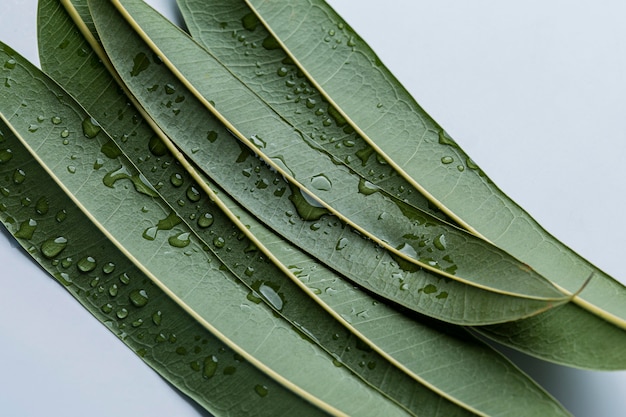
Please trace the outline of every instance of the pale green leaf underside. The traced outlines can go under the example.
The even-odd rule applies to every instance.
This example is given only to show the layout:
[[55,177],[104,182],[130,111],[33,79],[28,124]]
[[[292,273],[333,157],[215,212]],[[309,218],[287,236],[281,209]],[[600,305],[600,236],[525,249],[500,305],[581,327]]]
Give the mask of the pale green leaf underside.
[[[582,283],[593,272],[594,278],[585,290],[576,300],[578,304],[620,327],[626,327],[626,288],[587,262],[542,229],[532,218],[500,191],[468,157],[422,109],[381,63],[373,52],[326,3],[318,0],[300,0],[284,3],[261,0],[246,0],[251,7],[321,92],[332,102],[351,125],[400,173],[419,190],[426,195],[452,218],[530,265],[540,273],[571,293],[577,291]],[[441,163],[446,157],[466,164],[468,169],[459,170],[452,164]],[[330,29],[335,37],[343,42],[326,42]],[[470,196],[463,190],[473,190]]]

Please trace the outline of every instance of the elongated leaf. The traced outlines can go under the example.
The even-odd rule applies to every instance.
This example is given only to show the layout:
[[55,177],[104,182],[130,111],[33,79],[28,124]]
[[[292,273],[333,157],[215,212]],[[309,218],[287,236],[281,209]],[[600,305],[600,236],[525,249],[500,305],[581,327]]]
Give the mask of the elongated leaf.
[[[15,55],[18,65],[11,71],[16,84],[3,91],[2,112],[11,115],[8,119],[32,152],[36,147],[38,159],[90,217],[127,256],[178,303],[190,311],[199,322],[212,331],[239,354],[259,367],[263,372],[304,399],[329,412],[337,414],[386,413],[405,415],[403,411],[355,378],[344,368],[336,367],[329,356],[304,339],[283,320],[274,316],[272,311],[247,299],[249,291],[235,280],[189,231],[172,213],[171,209],[156,191],[124,156],[100,127],[58,87],[25,62]],[[144,229],[151,224],[159,224],[167,233],[161,233],[151,241],[143,237]],[[50,118],[60,117],[60,124],[43,123],[32,126],[40,115],[54,112]],[[360,397],[363,404],[353,402],[340,394],[339,386]],[[37,99],[30,101],[24,107],[22,98],[35,91]],[[271,394],[261,385],[257,390],[265,398]],[[62,138],[64,129],[71,130],[67,138]]]
[[[76,55],[75,50],[87,51],[90,47],[73,28],[63,10],[51,10],[47,7],[41,11],[48,17],[48,25],[54,29],[54,37],[45,41],[49,47],[41,46],[42,65],[71,91],[75,91],[88,106],[90,113],[96,115],[105,129],[115,137],[123,137],[125,132],[131,132],[126,139],[119,141],[121,150],[145,173],[144,177],[166,195],[181,222],[185,222],[201,240],[203,245],[217,257],[224,268],[229,270],[249,288],[252,300],[265,300],[274,310],[349,369],[388,397],[419,414],[432,416],[444,411],[450,415],[463,415],[463,411],[453,404],[448,404],[401,370],[390,363],[376,351],[366,346],[367,342],[353,335],[337,320],[290,281],[290,277],[275,264],[266,260],[271,255],[262,253],[262,246],[246,238],[244,225],[238,225],[215,205],[219,199],[216,195],[207,196],[171,154],[159,151],[154,139],[154,132],[145,125],[134,126],[131,118],[118,117],[130,112],[124,97],[112,88],[82,90],[82,80],[88,79],[92,85],[96,82],[106,85],[114,82],[103,66],[88,66],[83,64],[92,60],[89,54]],[[215,245],[216,236],[237,236],[223,245]],[[151,238],[158,233],[158,226],[146,230],[143,235]],[[60,42],[65,42],[64,52],[60,55],[55,47]],[[153,169],[155,156],[159,156],[160,170]],[[428,414],[429,405],[437,405],[438,411]],[[76,73],[68,70],[75,67],[89,68]],[[50,33],[50,28],[42,26],[42,33]],[[364,361],[374,365],[370,367],[359,366]],[[68,30],[60,33],[58,28],[66,26]],[[200,206],[204,209],[204,215],[198,211]]]
[[[321,0],[301,0],[284,7],[277,3],[263,0],[247,0],[247,2],[299,66],[345,119],[396,170],[452,218],[526,262],[539,272],[570,292],[575,292],[591,273],[597,276],[576,300],[579,305],[620,327],[626,327],[626,288],[584,260],[541,228],[532,218],[498,189],[443,130],[424,112],[381,63],[368,46]],[[330,29],[337,34],[337,39],[344,40],[328,53],[329,43],[324,41]],[[446,158],[464,162],[468,169],[460,171],[442,162]],[[471,199],[463,190],[473,189]],[[355,68],[360,72],[356,77]]]
[[[502,252],[474,236],[440,223],[438,219],[412,209],[401,202],[370,189],[363,191],[365,179],[354,175],[321,152],[311,148],[305,137],[290,124],[284,122],[272,108],[230,73],[222,64],[186,38],[183,34],[139,2],[125,0],[116,3],[123,4],[122,8],[139,27],[148,43],[154,46],[155,52],[164,57],[164,62],[207,101],[212,100],[218,103],[214,111],[222,120],[227,120],[231,131],[236,132],[239,139],[258,149],[254,151],[303,191],[321,203],[321,207],[328,210],[356,229],[401,257],[444,276],[488,290],[529,297],[558,298],[562,295],[538,275]],[[231,101],[234,90],[240,99]]]

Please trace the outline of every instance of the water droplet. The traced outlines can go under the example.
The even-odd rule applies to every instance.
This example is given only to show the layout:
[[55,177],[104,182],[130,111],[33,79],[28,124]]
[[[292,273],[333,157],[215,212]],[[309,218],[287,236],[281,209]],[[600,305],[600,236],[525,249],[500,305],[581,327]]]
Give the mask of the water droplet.
[[311,185],[316,189],[322,191],[329,191],[332,187],[332,183],[325,175],[321,174],[311,178]]
[[213,377],[216,372],[218,365],[218,360],[216,356],[210,356],[206,358],[205,358],[204,362],[203,371],[203,377],[208,379],[209,378]]
[[123,319],[127,317],[129,313],[127,309],[126,308],[122,308],[116,312],[116,316],[120,319]]
[[44,215],[48,213],[49,209],[49,205],[48,201],[46,197],[41,197],[41,198],[37,200],[35,207],[36,212],[41,215]]
[[82,124],[82,128],[84,136],[89,139],[95,138],[101,130],[101,127],[95,119],[91,117],[88,117],[83,120]]
[[444,236],[443,234],[438,236],[434,239],[433,243],[436,248],[443,251],[444,250],[446,249],[446,243],[445,234]]
[[255,391],[257,395],[258,395],[261,397],[265,397],[268,395],[269,391],[267,386],[259,384],[257,384],[254,388]]
[[289,199],[293,204],[300,217],[305,220],[315,221],[320,219],[324,215],[328,213],[328,209],[324,207],[306,192],[292,186],[292,193],[289,197]]
[[15,238],[31,239],[37,227],[37,222],[32,219],[21,222],[19,229],[15,234]]
[[36,124],[30,124],[28,128],[28,131],[32,133],[36,132],[39,128],[40,127]]
[[85,273],[93,271],[96,267],[96,261],[93,257],[89,256],[79,260],[77,263],[77,266],[80,271]]
[[375,193],[379,191],[378,187],[372,183],[362,178],[359,180],[358,191],[358,192],[367,196]]
[[183,248],[189,245],[190,243],[190,234],[189,232],[185,232],[178,235],[169,237],[168,242],[171,246],[179,248]]
[[187,198],[192,202],[197,202],[201,199],[201,195],[199,190],[193,185],[192,185],[187,189],[186,194]]
[[216,248],[222,248],[225,246],[225,242],[224,238],[220,237],[216,237],[215,239],[214,237],[213,243]]
[[[64,129],[60,134],[61,138],[66,138],[68,137],[70,132],[68,131],[70,130]],[[65,144],[67,144],[66,142]]]
[[159,137],[155,135],[150,139],[148,146],[149,149],[152,154],[158,157],[166,155],[168,153],[168,149],[164,142],[162,141],[160,137]]
[[59,125],[62,121],[61,117],[57,116],[55,116],[51,118],[51,122],[55,125]]
[[138,53],[134,58],[134,62],[132,71],[130,73],[131,76],[138,76],[138,75],[149,67],[150,63],[149,59],[146,54],[142,52],[143,53]]
[[55,216],[56,221],[60,223],[64,221],[66,219],[67,215],[67,211],[64,209],[57,212],[57,214]]
[[267,143],[262,139],[256,135],[252,135],[250,138],[250,140],[257,148],[262,149],[266,147],[267,145]]
[[427,285],[421,289],[419,290],[427,294],[431,294],[436,292],[438,288],[431,284],[429,284]]
[[242,24],[245,29],[249,31],[254,31],[258,25],[259,21],[258,17],[253,13],[252,12],[247,14],[242,18]]
[[17,63],[15,59],[10,58],[5,62],[4,67],[8,69],[13,69],[15,68]]
[[13,181],[15,184],[19,184],[23,183],[26,177],[26,176],[25,172],[21,169],[16,169],[13,174]]
[[213,143],[217,140],[218,136],[218,133],[214,131],[209,131],[207,134],[207,140],[212,143]]
[[75,167],[77,166],[72,165],[68,165],[67,167],[67,171],[72,174],[76,173],[77,168]]
[[46,258],[51,259],[59,255],[66,247],[68,242],[66,238],[62,237],[58,237],[54,239],[49,239],[44,242],[41,246],[41,250],[43,254]]
[[249,268],[248,266],[244,272],[244,273],[246,276],[251,277],[254,273],[254,268],[249,266]]
[[171,175],[170,180],[171,184],[175,186],[176,187],[181,187],[184,182],[182,175],[178,173],[176,173]]
[[120,282],[124,284],[124,285],[128,285],[130,282],[130,278],[127,273],[124,273],[119,276],[119,278]]
[[441,162],[444,164],[449,164],[455,161],[454,160],[452,157],[448,156],[445,156],[441,158]]
[[406,283],[402,283],[400,286],[400,290],[405,291],[409,289],[409,285]]
[[202,228],[206,228],[211,226],[213,224],[214,220],[213,215],[207,212],[200,216],[198,220],[198,226]]
[[152,241],[156,239],[156,236],[159,229],[157,226],[153,226],[151,227],[150,227],[145,230],[144,231],[142,235],[144,239]]
[[101,306],[101,311],[106,314],[108,314],[112,312],[113,308],[113,306],[109,303],[108,303]]
[[1,150],[0,151],[0,163],[5,163],[11,160],[13,156],[13,154],[11,150],[9,149],[3,149]]
[[119,289],[117,285],[118,284],[114,284],[109,287],[109,291],[108,291],[110,296],[112,297],[116,297],[118,293]]
[[134,290],[130,292],[129,297],[131,303],[137,307],[143,307],[147,304],[148,300],[148,296],[145,290],[141,289],[143,290]]
[[174,85],[168,83],[164,85],[164,89],[166,93],[166,94],[171,95],[175,93],[176,89]]
[[337,250],[341,250],[345,248],[348,245],[349,241],[347,238],[343,237],[337,242],[335,249]]
[[273,306],[276,310],[281,311],[284,305],[284,301],[281,295],[268,283],[260,283],[258,291],[265,299],[269,304]]
[[162,313],[160,310],[153,313],[152,318],[153,325],[160,326],[162,322]]

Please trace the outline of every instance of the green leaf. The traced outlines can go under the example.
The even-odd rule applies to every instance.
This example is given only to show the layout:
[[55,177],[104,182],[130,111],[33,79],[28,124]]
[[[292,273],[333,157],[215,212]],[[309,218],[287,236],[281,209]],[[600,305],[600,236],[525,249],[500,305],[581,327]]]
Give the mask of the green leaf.
[[[115,153],[115,146],[110,137],[62,90],[19,57],[4,54],[2,62],[13,59],[17,62],[11,74],[16,83],[9,88],[4,88],[0,112],[10,115],[7,119],[29,150],[88,216],[129,259],[200,323],[243,357],[298,397],[293,401],[305,403],[310,402],[323,411],[333,414],[379,414],[405,415],[404,411],[375,393],[370,387],[353,377],[345,368],[335,366],[329,356],[303,338],[285,321],[274,316],[271,310],[248,299],[249,293],[220,263],[172,212],[171,208],[119,150]],[[270,395],[269,388],[253,380],[255,391],[267,400]],[[161,228],[153,240],[145,239],[144,230],[151,225]],[[22,97],[36,93],[37,99],[24,103]],[[357,402],[346,396],[345,391],[360,398]],[[44,247],[43,251],[53,257],[52,248]],[[65,128],[71,133],[63,139]],[[158,321],[163,319],[158,315],[152,319]]]
[[[377,153],[378,157],[395,168],[416,191],[421,191],[450,216],[470,230],[479,229],[459,214],[479,218],[483,228],[479,230],[496,244],[530,265],[534,269],[571,293],[593,270],[593,278],[582,294],[574,300],[586,310],[569,307],[558,310],[564,321],[571,322],[571,316],[578,316],[581,321],[591,320],[585,314],[596,313],[595,342],[590,345],[581,334],[559,325],[559,316],[554,314],[552,328],[558,332],[561,340],[581,340],[570,344],[567,349],[543,343],[555,335],[542,335],[538,326],[534,337],[519,348],[531,353],[552,351],[545,358],[556,356],[575,366],[588,367],[597,362],[595,353],[603,344],[601,340],[622,340],[626,333],[621,330],[623,323],[618,312],[623,310],[624,287],[584,261],[544,231],[524,212],[507,198],[416,103],[382,64],[368,46],[324,2],[294,2],[282,9],[266,2],[249,2],[277,39],[276,45],[283,45],[290,57],[310,79],[326,100],[335,105],[338,112]],[[336,32],[337,46],[326,53],[330,47],[325,34],[320,32],[320,25]],[[461,171],[442,161],[445,157],[466,162]],[[624,354],[618,351],[619,343],[612,345],[612,356],[624,361]],[[458,210],[454,212],[441,202],[445,195],[446,201],[454,201]],[[463,191],[475,188],[482,190],[469,196]],[[589,360],[570,362],[563,358],[575,357]],[[278,24],[288,9],[291,17]],[[619,327],[614,329],[603,324],[605,320]],[[301,46],[305,38],[309,42],[306,50]],[[527,321],[528,326],[543,319]],[[354,68],[359,68],[359,75],[354,77]],[[415,183],[419,172],[421,183]],[[369,83],[360,83],[365,76]],[[596,304],[589,303],[589,299],[596,299]],[[327,69],[333,76],[323,74]],[[407,147],[420,152],[406,151]],[[411,161],[403,160],[412,154]]]

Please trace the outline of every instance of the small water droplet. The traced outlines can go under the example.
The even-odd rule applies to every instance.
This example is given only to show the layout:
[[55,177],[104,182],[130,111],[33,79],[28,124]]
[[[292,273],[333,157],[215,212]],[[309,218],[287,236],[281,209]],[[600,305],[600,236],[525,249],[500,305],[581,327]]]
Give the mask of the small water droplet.
[[158,157],[166,155],[168,153],[168,149],[164,142],[162,141],[160,137],[159,137],[155,135],[150,139],[148,146],[149,149],[152,154]]
[[378,187],[372,183],[362,178],[359,180],[358,191],[358,192],[362,194],[367,196],[375,193],[379,191]]
[[72,174],[76,173],[77,168],[75,167],[77,166],[72,165],[68,165],[67,167],[67,171]]
[[176,187],[181,187],[184,182],[182,175],[178,173],[176,173],[171,175],[170,180],[171,184],[175,186]]
[[208,379],[209,378],[213,377],[216,372],[218,365],[218,358],[215,356],[210,356],[206,358],[205,358],[204,362],[203,371],[203,377]]
[[166,93],[166,94],[171,95],[175,93],[176,89],[174,85],[168,83],[164,85],[164,89]]
[[19,184],[23,183],[26,177],[26,173],[21,169],[16,169],[13,174],[13,181],[15,184]]
[[5,62],[4,67],[8,69],[13,69],[16,67],[17,63],[15,59],[10,58]]
[[345,248],[348,245],[349,241],[347,238],[343,237],[337,242],[337,243],[335,247],[336,250],[341,250]]
[[255,391],[257,395],[258,395],[261,397],[265,397],[268,395],[269,391],[267,386],[259,384],[257,384],[254,388]]
[[160,310],[153,313],[152,318],[153,325],[160,326],[162,322],[162,313]]
[[89,256],[79,260],[77,263],[77,266],[80,271],[85,273],[93,271],[96,267],[96,261],[93,257]]
[[212,143],[213,143],[217,140],[218,136],[218,133],[214,131],[209,131],[207,134],[207,140]]
[[57,116],[55,116],[51,118],[51,122],[55,125],[59,125],[62,121],[61,117]]
[[258,292],[263,296],[265,300],[277,310],[280,311],[283,309],[284,303],[282,296],[278,293],[277,289],[275,289],[268,283],[260,283],[258,288]]
[[214,237],[213,243],[216,248],[223,248],[225,245],[225,239],[221,237],[216,237],[215,239]]
[[64,209],[57,212],[57,214],[55,216],[56,221],[60,223],[64,221],[66,219],[67,215],[67,211]]
[[0,163],[5,163],[11,160],[13,156],[13,154],[11,150],[9,149],[1,149],[0,152]]
[[129,297],[131,303],[137,307],[144,307],[148,302],[148,296],[146,291],[142,289],[143,290],[134,290],[130,292]]
[[454,160],[452,157],[448,156],[445,156],[441,158],[441,162],[444,164],[449,164],[455,161]]
[[113,306],[109,303],[108,303],[101,306],[101,311],[106,314],[108,314],[112,312],[113,308]]
[[42,243],[41,248],[42,253],[46,258],[51,259],[59,255],[66,247],[68,243],[67,239],[63,237],[58,237],[53,239],[49,239]]
[[213,224],[214,220],[213,215],[207,212],[200,216],[198,220],[198,226],[202,228],[206,228],[211,226]]
[[118,293],[119,289],[120,288],[116,285],[118,284],[112,284],[109,288],[109,295],[112,297],[116,297]]
[[192,202],[197,202],[201,199],[201,195],[199,190],[193,185],[192,185],[187,189],[186,194],[188,199]]
[[[70,132],[69,131],[68,129],[64,129],[60,134],[61,138],[66,138],[68,137]],[[66,144],[68,143],[63,143]]]
[[443,251],[444,250],[446,249],[446,243],[445,234],[444,236],[443,234],[438,236],[434,239],[433,243],[436,248]]
[[127,317],[129,313],[127,309],[126,308],[122,308],[116,312],[116,316],[120,319],[123,319]]
[[98,123],[93,117],[88,117],[83,120],[82,124],[82,128],[84,136],[89,139],[93,139],[100,133],[101,129],[100,125]]
[[130,282],[130,278],[127,273],[124,273],[119,276],[119,278],[120,282],[124,284],[124,285],[128,285]]

